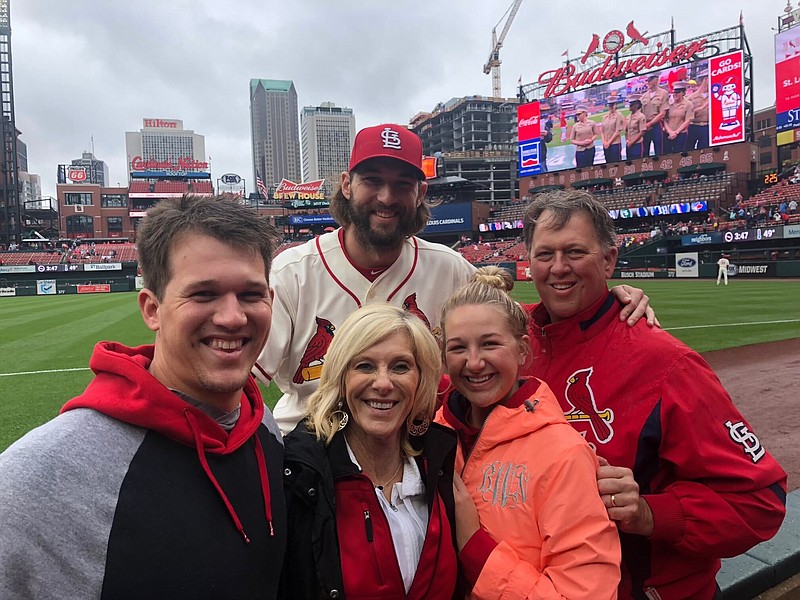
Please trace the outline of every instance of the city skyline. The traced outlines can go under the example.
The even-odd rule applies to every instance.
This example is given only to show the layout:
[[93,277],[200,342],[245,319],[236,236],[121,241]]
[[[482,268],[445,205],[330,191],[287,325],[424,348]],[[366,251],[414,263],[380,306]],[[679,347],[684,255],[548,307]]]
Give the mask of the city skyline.
[[[126,5],[87,0],[65,5],[39,0],[11,0],[12,44],[17,125],[28,148],[29,171],[42,175],[42,195],[55,196],[56,168],[88,149],[94,138],[94,155],[108,163],[111,185],[127,181],[124,133],[139,127],[142,117],[179,118],[206,135],[206,148],[214,179],[229,172],[252,177],[249,108],[241,90],[251,78],[267,76],[295,81],[299,106],[317,106],[328,100],[354,109],[357,128],[384,122],[408,123],[412,117],[454,97],[491,94],[491,78],[481,71],[490,50],[491,29],[503,15],[507,3],[456,3],[450,0],[434,5],[411,1],[378,6],[346,1],[333,6],[311,0],[282,4],[267,21],[261,2],[238,0],[224,7],[209,1],[190,6],[184,2]],[[667,31],[673,18],[678,41],[738,24],[741,9],[754,60],[755,109],[774,104],[773,28],[785,4],[777,0],[742,7],[720,0],[699,4],[679,0],[666,7],[627,6],[624,13],[594,4],[586,7],[592,18],[577,19],[570,7],[523,3],[501,51],[503,96],[514,97],[520,75],[524,83],[533,82],[539,73],[561,65],[564,51],[578,59],[596,33],[601,36],[634,20],[642,33]],[[307,33],[311,20],[327,24],[319,34]]]

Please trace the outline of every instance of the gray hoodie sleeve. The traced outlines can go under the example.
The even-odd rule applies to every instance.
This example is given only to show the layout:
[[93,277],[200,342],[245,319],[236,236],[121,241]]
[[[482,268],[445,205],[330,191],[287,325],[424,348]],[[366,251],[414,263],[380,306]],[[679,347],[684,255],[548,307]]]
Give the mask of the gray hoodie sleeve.
[[108,541],[118,496],[129,465],[144,437],[146,430],[123,423],[89,409],[77,409],[63,414],[27,434],[0,455],[0,597],[4,599],[28,599],[99,598],[101,594]]

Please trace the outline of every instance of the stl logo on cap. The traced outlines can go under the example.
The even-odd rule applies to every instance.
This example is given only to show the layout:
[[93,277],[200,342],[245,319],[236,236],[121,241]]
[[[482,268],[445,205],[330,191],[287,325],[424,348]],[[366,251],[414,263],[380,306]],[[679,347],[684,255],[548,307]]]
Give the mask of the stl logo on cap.
[[383,140],[383,147],[386,148],[401,150],[402,149],[400,136],[398,132],[394,130],[387,126],[381,133],[381,137]]
[[415,176],[421,180],[425,180],[425,173],[422,168],[423,152],[422,141],[415,133],[402,126],[394,124],[383,124],[363,129],[357,134],[352,148],[348,170],[352,171],[365,161],[376,158],[388,158],[401,161],[413,167]]

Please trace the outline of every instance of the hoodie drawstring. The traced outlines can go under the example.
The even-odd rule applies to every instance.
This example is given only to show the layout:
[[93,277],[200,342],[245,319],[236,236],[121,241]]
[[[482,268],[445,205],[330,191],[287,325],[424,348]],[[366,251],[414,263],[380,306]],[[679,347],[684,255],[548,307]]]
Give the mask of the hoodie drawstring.
[[254,448],[259,471],[260,480],[265,507],[265,514],[270,530],[270,536],[274,536],[272,519],[270,487],[266,466],[266,463],[261,443],[257,434],[254,434],[255,447]]
[[[184,412],[194,437],[195,445],[199,460],[204,471],[219,495],[232,519],[237,530],[243,537],[244,541],[249,544],[251,540],[245,532],[242,524],[233,506],[208,465],[202,441],[201,433],[196,425],[195,416],[187,408]],[[270,490],[263,450],[256,432],[254,435],[255,443],[254,449],[258,466],[260,481],[266,509],[266,515],[270,531],[270,536],[274,536],[271,511]]]

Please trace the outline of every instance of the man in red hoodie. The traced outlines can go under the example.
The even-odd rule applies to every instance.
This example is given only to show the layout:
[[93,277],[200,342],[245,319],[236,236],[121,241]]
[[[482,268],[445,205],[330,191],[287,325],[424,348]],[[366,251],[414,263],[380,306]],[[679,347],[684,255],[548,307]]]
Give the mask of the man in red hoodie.
[[137,296],[145,324],[155,332],[155,344],[131,348],[115,342],[99,342],[89,363],[96,376],[83,394],[65,404],[59,416],[23,437],[0,456],[0,598],[275,598],[286,544],[286,520],[282,489],[283,440],[249,373],[269,333],[273,303],[268,278],[275,238],[273,228],[248,207],[219,198],[187,196],[163,201],[149,211],[139,230],[137,245],[145,287]]

